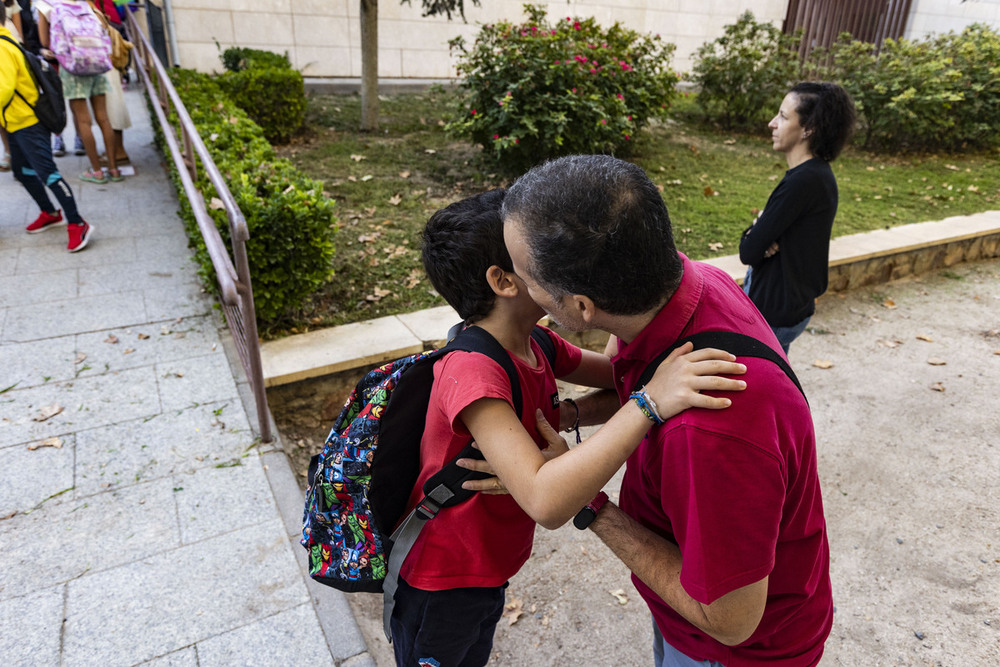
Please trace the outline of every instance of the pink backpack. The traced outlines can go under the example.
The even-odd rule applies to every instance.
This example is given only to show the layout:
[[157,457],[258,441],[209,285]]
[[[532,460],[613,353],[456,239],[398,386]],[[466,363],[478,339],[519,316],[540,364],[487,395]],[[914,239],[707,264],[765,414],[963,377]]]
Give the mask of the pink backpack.
[[60,66],[66,69],[69,73],[80,76],[89,76],[103,74],[111,69],[111,41],[100,21],[86,3],[77,3],[55,2],[49,17],[51,49],[55,54]]

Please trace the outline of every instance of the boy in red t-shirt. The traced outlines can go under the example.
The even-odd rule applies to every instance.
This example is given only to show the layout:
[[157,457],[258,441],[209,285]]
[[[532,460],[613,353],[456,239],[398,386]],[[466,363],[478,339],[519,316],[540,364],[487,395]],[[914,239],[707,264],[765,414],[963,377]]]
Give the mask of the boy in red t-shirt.
[[746,368],[730,354],[716,350],[690,351],[690,345],[678,349],[663,363],[638,400],[626,402],[604,428],[568,453],[564,444],[547,448],[542,433],[560,421],[556,376],[576,384],[606,388],[613,387],[610,360],[603,354],[582,350],[548,330],[556,351],[552,368],[529,334],[544,312],[530,299],[521,278],[514,273],[504,242],[500,211],[504,190],[493,190],[453,204],[433,214],[423,233],[423,263],[433,285],[469,326],[479,326],[491,334],[510,354],[518,375],[524,402],[520,421],[511,402],[510,378],[498,364],[483,354],[455,351],[437,361],[421,448],[421,471],[410,498],[411,509],[421,499],[423,482],[442,468],[474,438],[497,477],[487,482],[465,483],[472,488],[493,488],[444,511],[427,523],[402,565],[390,624],[397,665],[478,666],[488,662],[496,623],[502,614],[506,584],[530,556],[535,522],[551,529],[560,526],[596,495],[634,450],[655,420],[669,417],[689,407],[725,408],[730,400],[699,394],[700,389],[742,390],[746,383],[707,374],[741,374]]

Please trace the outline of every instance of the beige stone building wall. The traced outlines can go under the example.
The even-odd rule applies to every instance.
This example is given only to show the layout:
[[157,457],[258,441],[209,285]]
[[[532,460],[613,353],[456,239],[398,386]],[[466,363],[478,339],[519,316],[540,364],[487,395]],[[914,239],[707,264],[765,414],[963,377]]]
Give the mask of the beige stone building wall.
[[972,23],[986,23],[996,29],[1000,28],[1000,0],[929,0],[914,0],[911,7],[911,12],[905,35],[909,39],[920,40],[932,34],[940,34],[952,31],[959,32]]
[[[293,65],[308,77],[359,78],[361,74],[359,0],[272,0],[263,3],[246,0],[172,0],[180,66],[211,72],[221,70],[220,50],[235,45],[288,53]],[[546,3],[551,18],[570,16],[595,16],[603,26],[618,21],[640,32],[657,34],[678,46],[673,66],[682,72],[691,68],[691,55],[703,43],[721,35],[723,27],[749,8],[758,18],[780,25],[784,18],[788,0],[573,0]],[[379,76],[383,78],[449,79],[455,76],[456,59],[449,54],[447,42],[460,34],[471,44],[481,24],[503,19],[521,20],[523,0],[482,0],[481,7],[472,6],[472,0],[466,0],[466,22],[435,17],[421,17],[421,0],[412,0],[412,5],[401,5],[399,0],[379,0]]]

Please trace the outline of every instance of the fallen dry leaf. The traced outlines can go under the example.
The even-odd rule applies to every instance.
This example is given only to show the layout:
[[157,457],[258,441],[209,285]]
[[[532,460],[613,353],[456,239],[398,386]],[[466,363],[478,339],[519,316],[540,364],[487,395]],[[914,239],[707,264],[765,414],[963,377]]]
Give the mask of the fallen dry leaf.
[[891,349],[895,348],[902,344],[902,341],[897,340],[879,339],[878,342],[882,345]]
[[75,356],[74,364],[79,364],[86,360],[87,356],[85,353],[79,352],[81,353],[77,353],[76,358]]
[[407,171],[401,171],[403,172],[399,172],[399,177],[405,179],[409,178],[411,174],[411,172]]
[[394,194],[388,201],[390,205],[397,206],[402,202],[402,196],[398,194]]
[[125,348],[127,349],[123,350],[123,355],[127,355],[132,353],[135,351],[134,348]]
[[347,179],[350,182],[357,182],[357,178],[354,176],[348,176]]
[[36,450],[43,447],[52,447],[58,449],[62,449],[63,443],[59,437],[51,437],[39,442],[30,444],[27,448],[32,451]]
[[718,251],[724,249],[724,244],[720,242],[713,242],[708,244],[708,248],[713,251]]
[[723,141],[724,144],[728,145],[732,145],[736,143],[736,139],[732,138]]
[[946,361],[940,358],[932,357],[927,360],[927,364],[935,366],[941,366],[946,365]]
[[886,299],[881,305],[887,309],[896,309],[897,307],[896,303],[891,299]]
[[117,344],[119,341],[117,337],[115,335],[111,334],[104,341],[105,343],[112,344]]
[[916,339],[921,340],[927,342],[933,342],[933,338],[927,335],[922,334],[916,336]]
[[704,196],[708,197],[713,196],[719,194],[710,186],[706,186],[703,191]]
[[944,392],[945,391],[945,387],[944,386],[941,382],[938,382],[930,386],[930,389],[934,391],[940,392]]
[[821,369],[829,369],[834,366],[833,362],[828,360],[815,360],[812,365]]
[[209,209],[216,210],[220,210],[226,208],[222,200],[216,197],[211,197],[209,204]]
[[140,340],[144,340],[149,338],[149,335],[144,333],[139,333],[136,337]]
[[360,179],[363,183],[369,181],[373,179],[373,175],[369,174],[364,176]]
[[618,589],[613,591],[609,591],[610,594],[615,597],[620,605],[626,605],[628,602],[628,598],[625,593],[624,589]]
[[64,410],[63,406],[56,404],[52,404],[42,407],[37,415],[33,417],[33,421],[41,422],[45,421],[59,414]]
[[350,157],[353,161],[358,162],[362,161],[362,160],[366,159],[366,156],[357,154],[351,154]]
[[518,599],[514,599],[505,605],[503,614],[508,620],[508,624],[511,626],[517,622],[524,613],[522,600]]
[[436,150],[434,149],[425,149],[425,153],[428,154],[432,154],[430,155],[436,154]]

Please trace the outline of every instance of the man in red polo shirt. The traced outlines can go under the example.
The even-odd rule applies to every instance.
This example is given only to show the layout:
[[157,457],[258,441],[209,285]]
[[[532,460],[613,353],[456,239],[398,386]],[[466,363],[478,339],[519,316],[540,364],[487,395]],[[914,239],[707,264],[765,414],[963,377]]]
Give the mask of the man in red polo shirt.
[[[817,471],[815,437],[808,405],[795,385],[773,361],[743,356],[749,385],[726,412],[690,409],[654,428],[628,461],[618,506],[592,502],[596,518],[588,525],[632,571],[634,583],[653,613],[655,665],[816,665],[833,622],[829,553]],[[638,166],[607,156],[571,156],[534,168],[511,186],[504,203],[505,239],[517,274],[524,280],[533,299],[561,325],[571,330],[602,329],[614,334],[609,345],[619,397],[624,402],[647,364],[679,339],[701,331],[720,330],[749,334],[779,352],[780,346],[760,313],[726,274],[710,266],[686,259],[674,246],[668,213],[655,186]]]

